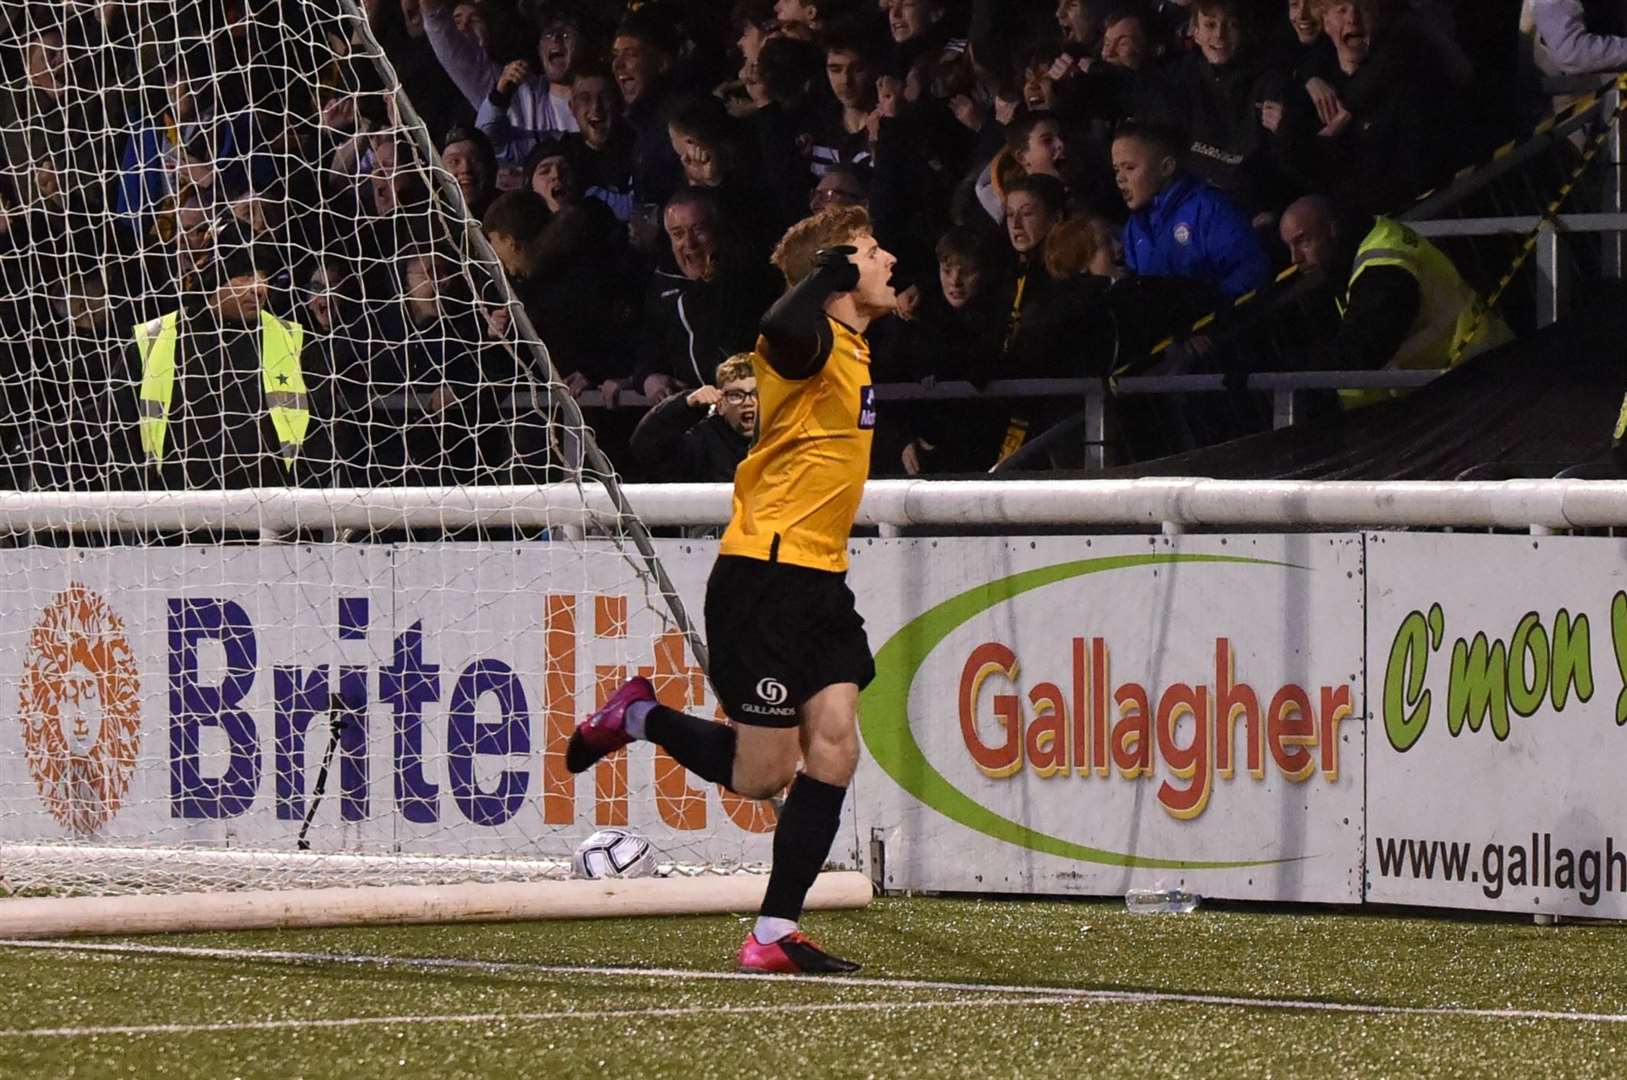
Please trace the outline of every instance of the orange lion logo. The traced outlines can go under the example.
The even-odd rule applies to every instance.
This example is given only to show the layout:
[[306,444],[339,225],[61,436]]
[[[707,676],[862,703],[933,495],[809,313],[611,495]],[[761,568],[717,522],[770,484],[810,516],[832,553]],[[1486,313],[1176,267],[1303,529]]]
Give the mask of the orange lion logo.
[[140,747],[139,676],[122,621],[101,596],[76,583],[53,600],[31,633],[22,677],[19,707],[28,767],[46,805],[57,821],[80,835],[92,834],[115,816],[127,791]]

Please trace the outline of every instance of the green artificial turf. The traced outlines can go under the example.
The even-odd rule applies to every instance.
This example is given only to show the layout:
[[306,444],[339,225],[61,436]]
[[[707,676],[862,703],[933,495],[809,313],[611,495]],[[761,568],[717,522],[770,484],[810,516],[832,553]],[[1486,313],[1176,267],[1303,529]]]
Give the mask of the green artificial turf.
[[[726,974],[749,920],[704,918],[193,935],[130,939],[133,945],[231,950],[232,956],[0,949],[0,1076],[332,1077],[410,1076],[989,1077],[1622,1075],[1627,1022],[1465,1014],[1470,1009],[1607,1014],[1627,1019],[1627,939],[1616,925],[1541,927],[1511,921],[1300,910],[1204,909],[1189,916],[1132,916],[1117,903],[916,899],[882,899],[866,911],[812,916],[807,927],[831,949],[864,961],[863,983],[690,978],[604,971],[632,967]],[[921,985],[926,982],[1351,1004],[1348,1013],[1201,1000],[1133,999]],[[278,951],[367,959],[356,962],[267,957]]]

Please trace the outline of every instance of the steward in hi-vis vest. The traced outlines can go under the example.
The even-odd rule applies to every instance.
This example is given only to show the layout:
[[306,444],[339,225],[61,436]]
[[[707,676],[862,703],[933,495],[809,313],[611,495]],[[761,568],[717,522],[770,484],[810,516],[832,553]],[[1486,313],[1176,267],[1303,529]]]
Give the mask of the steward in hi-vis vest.
[[[1386,217],[1367,218],[1354,227],[1340,218],[1326,200],[1313,196],[1294,203],[1283,216],[1281,230],[1296,266],[1308,271],[1323,271],[1332,282],[1343,276],[1346,283],[1336,302],[1342,321],[1337,335],[1307,363],[1311,370],[1444,369],[1514,340],[1509,328],[1457,271],[1448,256],[1408,226]],[[1395,391],[1340,391],[1340,399],[1348,409],[1399,396]]]
[[[268,312],[260,311],[259,347],[266,411],[276,433],[284,465],[291,469],[310,426],[307,390],[299,362],[304,332],[298,324],[281,320]],[[176,380],[176,357],[179,340],[179,312],[174,312],[135,327],[134,336],[141,362],[139,437],[142,450],[147,460],[161,464],[163,459]]]
[[266,311],[266,280],[249,250],[231,251],[217,266],[212,290],[184,295],[180,308],[132,328],[138,376],[138,457],[145,465],[143,484],[167,488],[208,489],[277,486],[316,479],[332,467],[331,439],[314,453],[310,443],[324,428],[322,410],[312,408],[312,375],[304,361],[305,330]]

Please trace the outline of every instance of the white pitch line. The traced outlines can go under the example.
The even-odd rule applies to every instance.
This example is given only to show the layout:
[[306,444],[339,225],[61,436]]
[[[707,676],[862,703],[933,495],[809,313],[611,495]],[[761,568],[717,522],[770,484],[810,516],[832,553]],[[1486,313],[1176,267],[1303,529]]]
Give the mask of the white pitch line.
[[633,1020],[679,1018],[703,1015],[727,1015],[848,1012],[977,1008],[1059,1004],[1054,995],[1035,998],[1010,998],[929,1002],[869,1002],[742,1006],[705,1006],[619,1010],[567,1010],[538,1012],[411,1015],[205,1023],[42,1028],[0,1030],[0,1039],[43,1038],[78,1038],[123,1035],[181,1035],[203,1033],[313,1029],[338,1029],[373,1026],[488,1023],[514,1024],[572,1020]]
[[1184,1004],[1306,1012],[1455,1018],[1537,1020],[1577,1023],[1627,1024],[1627,1013],[1597,1013],[1507,1008],[1474,1008],[1330,1002],[1312,999],[1266,998],[1150,990],[1121,990],[825,975],[762,974],[662,968],[602,967],[444,958],[176,946],[139,943],[97,943],[62,940],[0,940],[0,947],[128,955],[174,956],[207,959],[266,960],[290,963],[390,967],[424,970],[475,971],[498,974],[538,974],[577,977],[637,978],[721,982],[805,983],[814,985],[916,991],[934,991],[1048,999],[1057,1003],[1077,1001],[1147,1004]]

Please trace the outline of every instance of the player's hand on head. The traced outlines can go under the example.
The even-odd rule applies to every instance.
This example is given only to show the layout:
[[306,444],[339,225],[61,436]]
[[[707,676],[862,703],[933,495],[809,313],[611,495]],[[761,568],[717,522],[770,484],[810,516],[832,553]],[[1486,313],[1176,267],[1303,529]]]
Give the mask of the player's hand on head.
[[838,292],[849,292],[858,286],[860,278],[859,266],[853,261],[853,256],[857,254],[857,248],[852,245],[839,245],[821,249],[814,255],[814,262],[817,272],[829,275],[833,291]]

